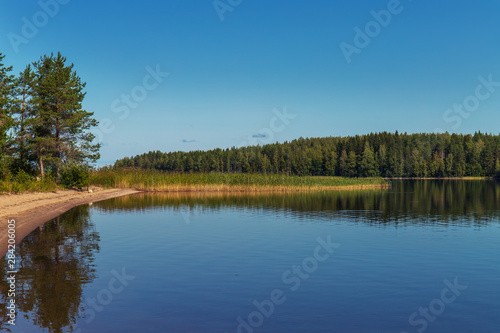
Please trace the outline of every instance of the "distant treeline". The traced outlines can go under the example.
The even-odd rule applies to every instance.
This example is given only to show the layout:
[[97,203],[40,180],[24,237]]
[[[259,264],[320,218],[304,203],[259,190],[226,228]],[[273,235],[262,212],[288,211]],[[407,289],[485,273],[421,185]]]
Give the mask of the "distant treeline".
[[159,151],[152,152],[116,161],[115,166],[179,172],[219,172],[242,173],[264,173],[321,176],[366,177],[433,177],[500,176],[500,135],[485,134],[478,132],[473,135],[451,134],[404,134],[383,132],[374,134],[348,137],[302,138],[288,142],[258,146],[200,151],[163,153]]

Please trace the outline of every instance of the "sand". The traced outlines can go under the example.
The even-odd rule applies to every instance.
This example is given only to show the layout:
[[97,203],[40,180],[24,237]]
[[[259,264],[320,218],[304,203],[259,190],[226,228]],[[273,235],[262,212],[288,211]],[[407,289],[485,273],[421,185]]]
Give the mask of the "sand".
[[16,243],[18,243],[32,231],[39,226],[74,207],[81,205],[116,197],[137,193],[140,191],[125,189],[102,189],[96,188],[90,193],[86,191],[67,190],[45,193],[7,194],[0,195],[0,257],[3,257],[7,251],[8,237],[8,220],[15,220],[15,235]]

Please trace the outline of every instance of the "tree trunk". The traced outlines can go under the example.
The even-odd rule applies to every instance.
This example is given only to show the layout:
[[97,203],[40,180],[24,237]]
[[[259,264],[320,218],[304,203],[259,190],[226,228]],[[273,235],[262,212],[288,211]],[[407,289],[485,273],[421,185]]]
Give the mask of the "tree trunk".
[[[61,156],[60,145],[60,127],[59,116],[56,121],[56,158],[57,156],[56,163],[56,179],[59,180],[60,178],[60,160]],[[57,111],[59,114],[59,107],[57,107]]]
[[41,176],[42,181],[44,177],[44,172],[43,161],[42,156],[40,156],[39,161]]
[[26,136],[24,122],[25,105],[25,101],[23,96],[23,99],[21,117],[20,132],[22,136],[20,139],[20,145],[19,149],[20,163],[23,169],[23,171],[26,164],[25,159],[25,134]]

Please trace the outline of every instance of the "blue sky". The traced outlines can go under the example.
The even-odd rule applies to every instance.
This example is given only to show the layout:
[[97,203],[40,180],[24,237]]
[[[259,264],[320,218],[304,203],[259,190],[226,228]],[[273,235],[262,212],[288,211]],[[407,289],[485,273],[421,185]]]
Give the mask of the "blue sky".
[[[418,132],[443,131],[469,133],[479,130],[498,134],[500,95],[500,27],[498,23],[500,3],[492,1],[442,1],[420,0],[362,1],[340,0],[292,1],[237,0],[99,1],[56,0],[28,1],[3,0],[2,5],[0,50],[6,57],[3,62],[13,66],[16,73],[42,55],[60,51],[87,84],[84,107],[105,125],[95,131],[103,145],[99,165],[114,163],[115,159],[154,150],[169,151],[206,149],[290,140],[300,137],[341,136],[383,131]],[[346,45],[355,52],[346,56]]]

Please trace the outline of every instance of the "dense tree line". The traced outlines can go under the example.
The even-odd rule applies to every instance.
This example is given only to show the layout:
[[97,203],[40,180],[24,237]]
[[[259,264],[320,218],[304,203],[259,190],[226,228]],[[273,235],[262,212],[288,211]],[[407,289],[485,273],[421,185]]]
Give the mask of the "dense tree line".
[[357,177],[453,177],[476,176],[500,176],[500,135],[485,134],[478,132],[473,135],[453,134],[404,134],[383,132],[374,134],[346,137],[302,138],[288,142],[271,144],[267,145],[205,151],[177,152],[164,153],[157,151],[119,160],[115,163],[115,167],[127,167],[162,170],[176,172],[227,172],[250,173],[277,173],[299,175]]
[[28,66],[16,76],[11,74],[13,67],[7,67],[2,63],[5,56],[0,53],[0,164],[3,180],[8,181],[11,176],[21,173],[25,175],[39,175],[43,178],[47,172],[56,178],[60,177],[61,169],[66,165],[85,165],[99,159],[99,145],[92,143],[94,136],[89,130],[98,124],[91,113],[83,110],[82,104],[85,94],[84,90],[85,84],[73,70],[74,64],[66,65],[66,58],[59,53],[56,55],[44,56]]

